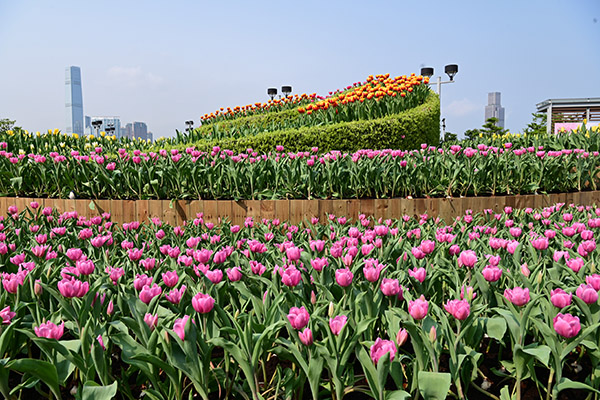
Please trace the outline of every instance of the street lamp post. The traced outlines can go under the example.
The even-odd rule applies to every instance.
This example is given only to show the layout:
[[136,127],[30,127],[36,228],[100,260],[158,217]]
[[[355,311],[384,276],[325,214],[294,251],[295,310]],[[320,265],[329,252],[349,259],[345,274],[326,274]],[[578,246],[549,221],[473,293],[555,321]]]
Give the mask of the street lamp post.
[[[284,98],[288,97],[291,94],[292,90],[292,86],[282,86],[281,89]],[[277,88],[268,88],[267,91],[268,96],[273,100],[277,95],[278,91]],[[279,95],[279,99],[281,99],[281,95]]]
[[[454,83],[454,77],[458,72],[458,64],[447,64],[444,69],[445,73],[449,76],[450,81],[442,81],[441,75],[437,77],[437,92],[440,99],[440,119],[441,117],[441,105],[442,107],[441,96],[442,84],[447,84]],[[434,75],[434,68],[430,67],[421,68],[421,75],[430,78]],[[441,120],[444,122],[441,125],[441,134],[442,140],[445,140],[445,118]],[[432,85],[431,81],[429,84]]]
[[96,136],[100,135],[99,134],[99,131],[100,127],[102,124],[102,120],[96,120],[92,121],[92,123],[93,128],[96,130]]
[[187,120],[189,121],[185,121],[185,125],[186,124],[188,133],[192,131],[193,130],[193,126],[194,122],[191,120]]
[[106,127],[105,130],[107,135],[111,137],[115,130],[114,122],[109,122]]

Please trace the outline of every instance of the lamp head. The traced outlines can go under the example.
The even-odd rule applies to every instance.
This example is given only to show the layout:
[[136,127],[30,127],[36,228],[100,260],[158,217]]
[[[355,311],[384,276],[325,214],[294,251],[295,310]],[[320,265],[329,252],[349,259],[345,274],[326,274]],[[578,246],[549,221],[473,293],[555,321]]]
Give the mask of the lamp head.
[[454,76],[457,74],[458,70],[458,65],[456,64],[449,64],[445,66],[445,72],[449,77],[451,82],[452,81],[453,81]]
[[277,94],[277,89],[275,88],[269,88],[267,90],[267,94],[271,97],[271,101]]
[[432,78],[430,77],[434,75],[434,68],[430,67],[423,67],[425,68],[421,68],[421,75],[425,77]]
[[281,90],[285,97],[287,97],[292,91],[292,87],[290,86],[283,86],[282,85]]

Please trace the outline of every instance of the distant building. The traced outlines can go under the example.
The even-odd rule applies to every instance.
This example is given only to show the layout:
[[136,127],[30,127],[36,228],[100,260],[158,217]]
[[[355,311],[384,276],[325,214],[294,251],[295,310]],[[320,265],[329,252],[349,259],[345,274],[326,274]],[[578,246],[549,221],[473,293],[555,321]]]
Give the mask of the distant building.
[[66,67],[65,74],[65,96],[66,118],[66,133],[76,133],[80,135],[84,133],[83,106],[82,96],[81,73],[80,68],[75,66]]
[[133,134],[133,138],[138,138],[143,140],[147,140],[148,136],[148,131],[146,123],[142,122],[133,122],[132,129]]
[[505,127],[505,109],[501,105],[501,92],[493,92],[488,94],[488,104],[485,108],[485,118],[484,123],[491,118],[495,118],[498,120],[496,124],[498,127],[503,128]]
[[[121,122],[118,116],[85,116],[85,134],[87,135],[91,134],[96,135],[102,132],[106,132],[106,134],[115,136],[120,139],[122,136]],[[99,128],[95,128],[93,124],[94,121],[101,121]]]
[[133,137],[133,130],[132,125],[131,123],[127,123],[123,129],[122,127],[122,137],[132,139]]
[[152,132],[148,132],[147,135],[147,139],[151,141],[153,141],[153,134]]

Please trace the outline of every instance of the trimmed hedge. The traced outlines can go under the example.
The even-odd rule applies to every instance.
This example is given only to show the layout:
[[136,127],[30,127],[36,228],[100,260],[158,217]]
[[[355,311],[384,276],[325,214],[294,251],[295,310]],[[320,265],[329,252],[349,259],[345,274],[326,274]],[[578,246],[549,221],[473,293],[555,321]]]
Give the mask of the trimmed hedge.
[[318,147],[320,152],[335,150],[351,152],[361,149],[414,149],[419,147],[422,142],[432,145],[439,145],[439,127],[440,113],[439,98],[433,91],[423,104],[419,106],[401,113],[374,120],[365,120],[314,127],[306,127],[281,131],[267,132],[245,138],[214,140],[202,140],[194,143],[197,149],[203,151],[209,151],[216,146],[236,152],[243,152],[250,148],[260,153],[266,153],[275,149],[278,144],[284,146],[285,150],[291,152],[304,151],[313,147]]

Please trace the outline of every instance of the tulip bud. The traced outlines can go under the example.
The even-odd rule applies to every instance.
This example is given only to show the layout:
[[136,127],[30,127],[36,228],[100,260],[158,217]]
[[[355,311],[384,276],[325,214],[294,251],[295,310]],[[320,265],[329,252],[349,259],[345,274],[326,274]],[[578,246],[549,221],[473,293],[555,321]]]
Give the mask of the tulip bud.
[[435,326],[432,326],[429,333],[429,338],[432,343],[436,343],[435,342],[437,338],[437,332]]
[[112,300],[110,300],[108,305],[107,307],[107,311],[106,311],[109,316],[112,315],[112,314],[114,310],[114,305]]
[[170,336],[168,332],[166,330],[164,333],[165,336],[165,340],[168,346],[170,343]]
[[396,340],[397,346],[400,347],[406,342],[408,337],[408,331],[407,333],[406,329],[400,329],[397,335]]
[[537,279],[537,283],[540,284],[542,283],[543,279],[543,275],[541,271],[538,274]]
[[333,302],[330,302],[330,304],[328,310],[328,314],[330,318],[332,318],[334,314],[334,306]]
[[311,291],[311,304],[315,305],[317,301],[316,295],[314,291]]
[[43,289],[40,283],[40,280],[36,280],[34,286],[34,291],[35,295],[39,297],[43,293]]

